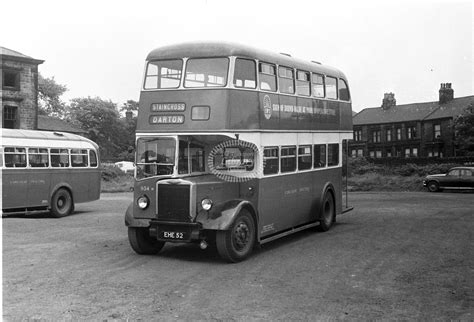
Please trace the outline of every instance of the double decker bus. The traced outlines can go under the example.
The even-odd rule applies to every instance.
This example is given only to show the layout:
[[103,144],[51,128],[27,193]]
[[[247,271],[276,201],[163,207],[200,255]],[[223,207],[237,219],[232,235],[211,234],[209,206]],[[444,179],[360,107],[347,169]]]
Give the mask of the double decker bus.
[[96,200],[100,198],[100,180],[101,176],[98,146],[92,141],[81,136],[69,133],[11,129],[2,129],[2,138],[0,150],[0,163],[2,175],[2,216],[21,214],[29,215],[49,210],[54,217],[64,217],[74,212],[74,204],[84,202]]
[[286,54],[277,54],[236,44],[211,42],[199,42],[174,45],[155,49],[147,57],[140,99],[136,135],[136,168],[133,201],[124,215],[131,247],[139,254],[157,254],[167,242],[198,242],[203,249],[210,243],[215,243],[220,256],[231,263],[246,259],[256,244],[262,244],[301,230],[317,226],[323,231],[329,230],[339,214],[344,212],[342,198],[342,142],[352,138],[352,111],[347,79],[341,71],[318,63],[296,59]]

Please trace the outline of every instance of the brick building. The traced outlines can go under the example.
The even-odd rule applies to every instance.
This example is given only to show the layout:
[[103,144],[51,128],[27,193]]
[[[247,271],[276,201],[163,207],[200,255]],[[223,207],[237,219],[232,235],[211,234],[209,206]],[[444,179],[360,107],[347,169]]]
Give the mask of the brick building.
[[1,111],[0,115],[2,127],[7,128],[33,129],[37,129],[38,101],[38,66],[45,61],[33,58],[0,46],[0,64],[1,74],[0,99]]
[[385,93],[381,107],[364,109],[353,117],[354,140],[350,144],[349,148],[352,156],[362,156],[374,158],[391,157],[448,157],[455,156],[455,148],[453,144],[454,133],[453,126],[454,118],[463,113],[470,104],[474,104],[474,96],[454,98],[454,92],[450,83],[442,84],[439,93],[439,100],[434,102],[417,103],[397,105],[394,93]]
[[9,128],[69,132],[79,134],[85,134],[83,130],[73,126],[65,121],[47,116],[38,115],[38,66],[45,61],[35,59],[4,47],[0,47],[0,104],[1,108],[0,119],[1,128]]

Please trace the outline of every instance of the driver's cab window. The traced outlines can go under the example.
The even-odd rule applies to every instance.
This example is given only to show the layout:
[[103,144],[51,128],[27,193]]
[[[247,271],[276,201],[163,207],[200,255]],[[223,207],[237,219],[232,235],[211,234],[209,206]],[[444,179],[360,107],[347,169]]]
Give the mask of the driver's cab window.
[[178,168],[178,174],[186,174],[200,172],[205,172],[205,158],[204,147],[197,143],[185,140],[179,140]]

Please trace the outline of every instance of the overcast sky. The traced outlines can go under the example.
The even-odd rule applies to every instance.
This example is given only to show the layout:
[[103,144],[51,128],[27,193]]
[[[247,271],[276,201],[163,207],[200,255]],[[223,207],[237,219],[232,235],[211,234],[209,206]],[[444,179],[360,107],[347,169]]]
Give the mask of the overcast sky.
[[62,1],[4,1],[0,6],[0,45],[46,62],[38,67],[44,77],[54,77],[57,82],[68,86],[68,91],[63,97],[65,101],[77,97],[97,96],[121,104],[129,99],[138,100],[145,59],[149,51],[160,46],[194,40],[220,40],[240,43],[277,52],[284,52],[305,60],[315,60],[342,70],[348,78],[353,100],[353,110],[380,106],[385,92],[394,92],[398,104],[437,100],[440,83],[452,82],[455,97],[473,95],[473,9],[471,1],[311,1],[285,0],[264,1],[258,0],[220,1],[215,0],[165,1],[102,1],[98,0]]

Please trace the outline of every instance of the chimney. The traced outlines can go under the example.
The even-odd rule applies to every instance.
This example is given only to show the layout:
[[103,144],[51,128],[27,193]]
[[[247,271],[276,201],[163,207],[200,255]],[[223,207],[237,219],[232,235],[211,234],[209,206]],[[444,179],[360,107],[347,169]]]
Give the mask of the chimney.
[[392,107],[396,106],[396,100],[394,96],[394,93],[385,93],[384,96],[382,103],[382,106],[383,110],[387,110],[391,108]]
[[128,121],[132,120],[133,116],[133,112],[131,110],[127,110],[125,114],[126,116],[126,120]]
[[439,90],[439,103],[442,104],[447,102],[453,100],[454,96],[454,91],[452,88],[451,83],[441,83],[441,86]]

